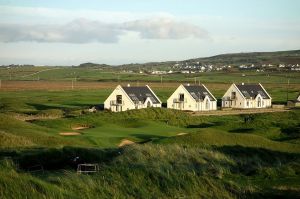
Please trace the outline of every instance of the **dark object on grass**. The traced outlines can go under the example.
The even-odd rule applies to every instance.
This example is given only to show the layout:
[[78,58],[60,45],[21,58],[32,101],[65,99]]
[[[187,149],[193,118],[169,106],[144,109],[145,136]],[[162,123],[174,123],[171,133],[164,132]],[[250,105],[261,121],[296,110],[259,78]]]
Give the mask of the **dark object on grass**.
[[244,118],[244,123],[249,123],[253,121],[254,120],[254,116],[252,115],[245,115]]
[[91,173],[95,173],[99,171],[99,165],[97,164],[78,164],[77,169],[77,173],[81,174],[82,173],[87,173],[85,174]]

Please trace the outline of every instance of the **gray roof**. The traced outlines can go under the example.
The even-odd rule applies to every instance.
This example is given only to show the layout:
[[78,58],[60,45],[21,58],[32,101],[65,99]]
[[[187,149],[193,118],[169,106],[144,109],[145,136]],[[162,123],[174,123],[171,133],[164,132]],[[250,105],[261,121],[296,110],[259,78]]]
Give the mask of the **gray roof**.
[[184,85],[185,89],[190,93],[195,100],[200,100],[198,99],[203,100],[207,95],[211,101],[215,101],[215,99],[203,85]]
[[237,87],[241,92],[245,98],[257,98],[255,97],[259,94],[261,95],[263,99],[270,99],[268,95],[264,90],[260,84],[246,84],[242,85],[236,85]]
[[144,86],[140,87],[122,87],[123,89],[127,94],[133,102],[140,102],[144,103],[147,98],[150,98],[151,102],[155,104],[159,104],[160,102],[158,98],[152,92],[147,86]]

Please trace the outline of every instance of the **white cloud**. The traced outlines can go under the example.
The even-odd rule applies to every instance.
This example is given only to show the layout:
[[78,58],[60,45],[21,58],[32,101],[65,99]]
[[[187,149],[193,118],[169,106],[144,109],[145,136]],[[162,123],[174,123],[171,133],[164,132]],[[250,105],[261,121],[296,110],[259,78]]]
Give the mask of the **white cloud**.
[[62,25],[49,24],[51,25],[41,24],[32,25],[24,24],[0,24],[0,41],[5,42],[33,41],[37,42],[78,43],[88,43],[92,42],[109,43],[114,43],[118,42],[120,36],[125,34],[129,31],[137,32],[143,39],[182,39],[192,37],[201,39],[207,37],[207,32],[199,27],[185,22],[181,22],[169,17],[161,17],[159,18],[138,20],[121,23],[105,23],[98,21],[83,19],[77,19]]
[[93,42],[110,43],[118,41],[118,35],[122,34],[122,30],[118,29],[113,25],[103,23],[96,21],[91,21],[83,19],[78,19],[64,25],[29,25],[7,24],[0,24],[0,41],[5,42],[33,41],[40,42],[47,42],[70,43],[86,43]]
[[189,37],[202,38],[204,38],[208,36],[208,32],[203,29],[199,27],[185,22],[181,22],[177,21],[172,18],[153,18],[155,19],[139,20],[133,21],[122,24],[124,28],[131,31],[135,31],[139,32],[142,38],[151,39],[181,39]]

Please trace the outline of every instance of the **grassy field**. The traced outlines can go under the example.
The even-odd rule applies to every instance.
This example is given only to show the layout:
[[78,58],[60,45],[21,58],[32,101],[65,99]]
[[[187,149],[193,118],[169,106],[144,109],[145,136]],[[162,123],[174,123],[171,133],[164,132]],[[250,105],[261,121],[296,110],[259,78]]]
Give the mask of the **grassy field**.
[[216,72],[209,72],[193,74],[184,74],[178,73],[162,75],[154,75],[135,73],[127,73],[117,69],[111,69],[71,67],[26,67],[10,68],[0,67],[0,80],[29,80],[33,81],[40,80],[52,80],[69,81],[73,80],[84,81],[99,81],[103,82],[112,81],[127,82],[129,81],[160,82],[162,77],[163,82],[177,82],[192,83],[195,81],[205,83],[224,83],[243,82],[258,83],[256,82],[267,83],[282,84],[287,83],[289,78],[290,83],[300,83],[300,72],[264,72],[246,71]]
[[[100,106],[118,82],[110,82],[117,78],[115,73],[104,73],[100,71],[75,71],[80,74],[73,90],[69,85],[72,78],[71,69],[59,69],[44,71],[50,68],[41,67],[28,70],[15,72],[11,79],[27,81],[12,81],[8,79],[2,82],[0,93],[0,198],[300,198],[300,110],[296,109],[281,113],[267,113],[247,115],[212,116],[193,116],[184,112],[166,109],[154,109],[135,110],[119,113],[104,111],[90,113],[86,110],[91,106]],[[251,78],[249,82],[261,80],[276,103],[285,103],[287,86],[284,82],[290,79],[289,98],[292,99],[296,97],[300,89],[298,73],[288,74],[259,75],[254,72],[245,76]],[[148,76],[146,80],[143,74],[136,77],[131,76],[125,81],[125,76],[121,76],[121,83],[142,84],[149,84],[164,103],[180,82],[193,82],[194,77],[180,74],[167,76],[169,82],[160,83],[160,76]],[[207,74],[202,75],[203,81],[217,98],[221,97],[232,81],[243,81],[241,74]],[[77,175],[74,157],[79,157],[80,163],[99,163],[101,170],[93,175]],[[125,139],[137,143],[124,147],[118,147]],[[44,169],[41,171],[32,171],[36,165]],[[45,80],[31,81],[36,75]],[[2,80],[8,77],[1,68]],[[60,133],[77,133],[67,136]],[[34,75],[29,74],[43,71]],[[81,131],[77,127],[84,127]],[[252,119],[246,121],[245,117]]]

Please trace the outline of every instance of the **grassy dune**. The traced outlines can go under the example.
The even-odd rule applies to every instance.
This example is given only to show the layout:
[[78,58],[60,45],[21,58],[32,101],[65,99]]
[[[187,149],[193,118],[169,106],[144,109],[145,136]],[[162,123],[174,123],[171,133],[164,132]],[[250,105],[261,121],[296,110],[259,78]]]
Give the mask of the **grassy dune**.
[[217,147],[224,146],[239,146],[257,148],[262,148],[276,151],[287,152],[296,152],[296,153],[300,152],[300,145],[296,144],[274,141],[268,139],[261,136],[250,134],[245,134],[235,133],[237,134],[223,132],[218,130],[204,130],[196,133],[192,133],[192,134],[174,137],[160,141],[158,143],[165,144],[178,144],[186,146],[203,147],[209,147],[213,146]]
[[[9,187],[5,189],[0,189],[0,198],[18,198],[22,197],[39,198],[121,198],[176,198],[180,197],[197,198],[276,198],[297,198],[300,191],[299,182],[299,171],[300,159],[299,154],[278,152],[269,150],[238,147],[212,149],[204,149],[200,147],[189,147],[177,145],[159,145],[148,144],[127,147],[116,151],[102,151],[98,149],[65,149],[48,152],[33,153],[14,158],[20,162],[19,167],[6,160],[1,161],[0,183],[1,187]],[[71,154],[92,159],[102,165],[99,173],[92,175],[79,175],[74,172],[68,158]],[[34,173],[26,172],[27,163],[35,164],[42,161],[47,171]]]

